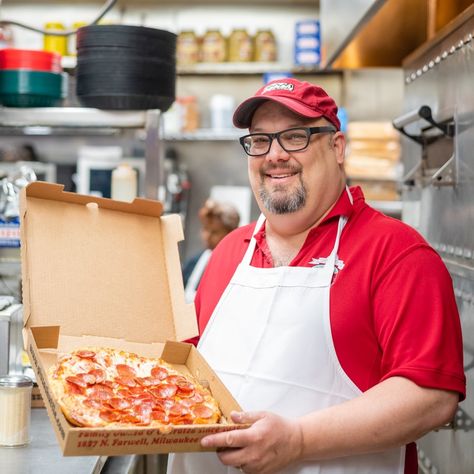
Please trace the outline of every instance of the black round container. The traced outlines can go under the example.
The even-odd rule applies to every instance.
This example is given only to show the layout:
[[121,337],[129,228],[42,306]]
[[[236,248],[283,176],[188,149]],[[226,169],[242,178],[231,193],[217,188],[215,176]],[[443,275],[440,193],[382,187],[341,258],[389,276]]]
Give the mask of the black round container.
[[83,106],[114,110],[140,110],[156,108],[166,111],[175,99],[176,67],[176,35],[170,32],[146,27],[122,25],[93,25],[78,29],[77,42],[76,94],[79,101]]

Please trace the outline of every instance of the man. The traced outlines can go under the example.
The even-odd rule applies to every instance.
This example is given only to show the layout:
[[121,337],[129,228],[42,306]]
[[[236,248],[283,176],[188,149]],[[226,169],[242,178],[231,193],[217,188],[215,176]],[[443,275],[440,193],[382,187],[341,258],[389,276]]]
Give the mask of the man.
[[211,474],[240,471],[250,473],[417,473],[415,439],[452,420],[458,401],[465,396],[461,333],[450,276],[438,255],[415,230],[368,207],[359,188],[347,188],[344,167],[345,138],[341,131],[335,102],[320,87],[293,79],[282,79],[269,83],[238,107],[234,115],[234,124],[251,132],[240,139],[248,158],[249,179],[262,214],[257,224],[239,228],[224,239],[214,251],[199,288],[196,301],[201,336],[199,348],[245,411],[233,414],[234,422],[251,424],[250,428],[211,435],[202,439],[202,446],[218,452],[177,455],[170,458],[170,472]]

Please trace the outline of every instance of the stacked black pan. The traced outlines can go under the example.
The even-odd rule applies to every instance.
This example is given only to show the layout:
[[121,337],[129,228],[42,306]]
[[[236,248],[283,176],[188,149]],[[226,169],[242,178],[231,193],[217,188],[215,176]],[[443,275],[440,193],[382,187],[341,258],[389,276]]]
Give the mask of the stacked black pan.
[[83,106],[111,110],[135,110],[158,109],[165,111],[169,108],[175,99],[176,67],[176,35],[168,31],[139,26],[121,25],[92,25],[78,29],[77,37],[76,93],[79,101]]

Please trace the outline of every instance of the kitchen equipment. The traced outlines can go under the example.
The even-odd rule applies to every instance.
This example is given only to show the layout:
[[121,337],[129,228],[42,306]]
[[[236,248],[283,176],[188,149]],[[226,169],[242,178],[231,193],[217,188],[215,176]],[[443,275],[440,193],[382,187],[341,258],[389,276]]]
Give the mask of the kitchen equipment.
[[59,105],[64,93],[63,86],[63,75],[49,72],[17,69],[18,70],[0,70],[0,103],[6,106],[13,107],[45,107]]
[[76,94],[81,104],[87,107],[114,110],[138,110],[153,109],[168,110],[175,98],[176,66],[176,34],[167,31],[138,26],[120,25],[92,25],[78,29],[77,37]]
[[22,69],[58,73],[62,73],[61,57],[58,53],[46,51],[7,48],[0,50],[0,69]]
[[[472,151],[474,144],[474,91],[472,84],[474,65],[473,31],[474,27],[474,4],[425,44],[404,60],[404,77],[405,83],[404,114],[393,121],[394,125],[402,134],[402,159],[404,167],[402,182],[403,211],[402,219],[419,230],[443,259],[451,275],[463,333],[465,373],[468,387],[466,399],[459,406],[454,418],[450,424],[426,435],[417,442],[420,473],[443,473],[472,474],[474,464],[474,397],[470,388],[474,382],[474,241],[474,159]],[[428,335],[431,328],[425,328]]]
[[0,375],[13,374],[23,374],[23,369],[21,359],[23,348],[22,330],[23,326],[22,304],[14,304],[14,298],[9,296],[0,296]]

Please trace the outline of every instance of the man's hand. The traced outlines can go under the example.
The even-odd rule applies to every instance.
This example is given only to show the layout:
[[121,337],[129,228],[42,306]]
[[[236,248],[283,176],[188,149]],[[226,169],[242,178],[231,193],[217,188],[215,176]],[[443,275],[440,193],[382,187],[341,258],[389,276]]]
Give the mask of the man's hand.
[[302,431],[298,421],[284,418],[268,412],[231,412],[231,418],[236,423],[249,423],[253,425],[247,429],[230,431],[208,436],[202,439],[201,443],[203,447],[217,447],[217,454],[221,462],[226,465],[235,467],[246,473],[273,473],[285,467],[298,459],[303,449],[303,440]]

